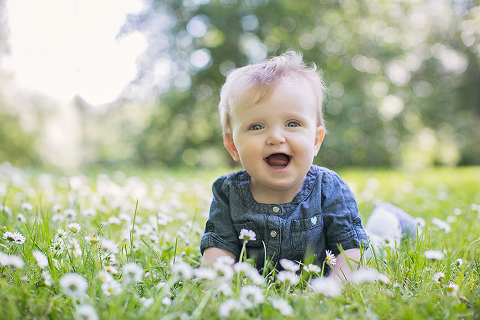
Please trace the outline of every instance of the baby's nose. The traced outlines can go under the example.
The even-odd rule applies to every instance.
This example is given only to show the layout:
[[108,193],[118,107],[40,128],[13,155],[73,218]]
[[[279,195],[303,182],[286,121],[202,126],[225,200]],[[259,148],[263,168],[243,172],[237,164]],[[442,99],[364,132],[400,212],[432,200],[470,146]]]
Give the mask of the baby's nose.
[[285,138],[281,131],[282,130],[275,129],[273,130],[271,130],[266,143],[270,145],[281,144],[285,142]]

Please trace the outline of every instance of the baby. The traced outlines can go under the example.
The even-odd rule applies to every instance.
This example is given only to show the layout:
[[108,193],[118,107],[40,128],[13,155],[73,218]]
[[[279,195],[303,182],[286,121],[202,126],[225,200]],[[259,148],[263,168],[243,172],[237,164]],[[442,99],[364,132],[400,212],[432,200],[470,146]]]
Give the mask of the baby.
[[[359,261],[361,257],[360,247],[365,247],[367,239],[354,196],[345,182],[333,171],[312,164],[320,148],[326,132],[322,114],[323,97],[326,90],[322,79],[314,67],[310,68],[304,64],[300,53],[288,52],[268,61],[236,69],[229,74],[221,91],[219,108],[223,132],[224,145],[235,161],[240,161],[244,169],[218,178],[213,185],[213,200],[200,247],[203,255],[202,266],[211,265],[219,256],[230,256],[238,261],[243,242],[238,238],[242,229],[253,230],[256,235],[255,240],[248,241],[246,248],[247,256],[252,259],[259,270],[267,259],[276,263],[283,258],[301,262],[307,257],[316,257],[314,262],[321,266],[326,257],[326,250],[331,250],[338,260],[329,276],[342,280],[351,273],[345,258]],[[339,246],[345,251],[345,255],[340,254]]]

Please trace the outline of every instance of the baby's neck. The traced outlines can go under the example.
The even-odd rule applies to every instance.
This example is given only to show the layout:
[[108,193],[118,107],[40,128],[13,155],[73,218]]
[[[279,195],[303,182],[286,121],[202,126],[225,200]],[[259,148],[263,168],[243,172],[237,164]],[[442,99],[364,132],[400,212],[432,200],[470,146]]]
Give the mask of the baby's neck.
[[272,189],[257,183],[252,177],[249,184],[251,193],[253,197],[256,202],[264,204],[283,204],[292,202],[295,197],[300,191],[303,187],[304,179],[299,183],[295,186],[289,188],[283,189]]

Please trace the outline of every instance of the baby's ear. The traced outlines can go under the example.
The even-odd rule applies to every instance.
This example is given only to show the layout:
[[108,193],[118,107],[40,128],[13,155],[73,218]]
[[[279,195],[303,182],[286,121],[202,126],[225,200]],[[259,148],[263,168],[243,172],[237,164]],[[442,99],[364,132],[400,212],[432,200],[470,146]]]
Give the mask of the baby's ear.
[[226,148],[234,160],[235,161],[240,161],[239,154],[235,145],[232,134],[228,133],[224,135],[224,144]]
[[315,155],[317,155],[324,138],[325,134],[325,131],[323,127],[321,126],[316,127],[315,143],[314,145]]

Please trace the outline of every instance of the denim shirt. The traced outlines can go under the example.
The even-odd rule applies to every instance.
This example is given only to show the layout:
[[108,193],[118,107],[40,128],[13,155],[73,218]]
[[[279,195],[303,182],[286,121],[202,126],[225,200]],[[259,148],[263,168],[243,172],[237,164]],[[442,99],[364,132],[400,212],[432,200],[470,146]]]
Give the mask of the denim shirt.
[[315,263],[321,265],[326,258],[325,250],[330,250],[335,254],[339,254],[338,244],[345,250],[366,246],[367,239],[355,199],[347,184],[334,172],[328,169],[312,165],[306,176],[303,187],[290,204],[264,204],[256,202],[251,193],[249,185],[250,176],[244,169],[218,178],[212,186],[213,196],[209,216],[200,245],[201,253],[209,246],[224,249],[233,253],[239,259],[243,242],[239,238],[241,229],[254,230],[257,240],[246,243],[247,256],[254,259],[256,267],[260,269],[263,265],[266,258],[276,262],[283,258],[295,261],[302,261],[308,252],[309,257],[316,256]]

